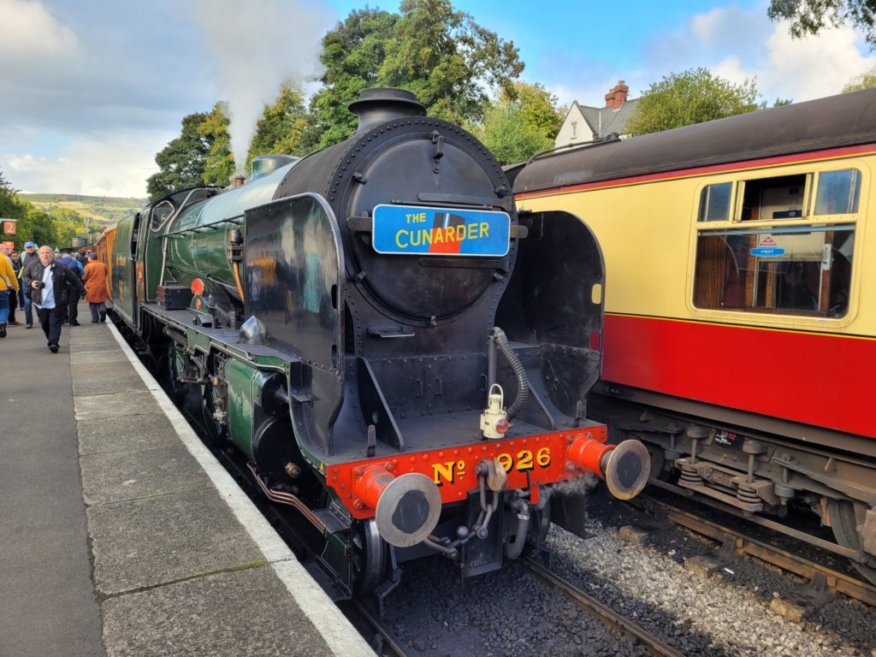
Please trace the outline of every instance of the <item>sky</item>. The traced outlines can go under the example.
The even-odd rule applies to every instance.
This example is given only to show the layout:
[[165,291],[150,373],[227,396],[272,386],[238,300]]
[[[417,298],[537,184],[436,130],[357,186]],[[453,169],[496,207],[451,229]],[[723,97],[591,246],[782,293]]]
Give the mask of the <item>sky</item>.
[[[368,7],[398,12],[400,0],[35,0],[0,0],[0,172],[13,187],[23,192],[146,197],[146,178],[158,170],[153,157],[180,132],[182,118],[192,112],[208,112],[219,98],[230,101],[233,147],[244,153],[261,108],[275,99],[281,80],[294,78],[312,90],[319,73],[318,56],[321,37],[353,10]],[[564,104],[602,105],[605,93],[620,80],[627,82],[633,99],[667,75],[702,66],[735,84],[753,78],[763,100],[792,99],[797,102],[836,94],[851,80],[876,66],[876,59],[859,32],[845,26],[800,41],[790,38],[787,23],[767,19],[768,0],[628,0],[624,1],[556,0],[542,4],[526,0],[453,0],[454,7],[471,15],[476,22],[516,45],[526,66],[521,79],[542,84]]]

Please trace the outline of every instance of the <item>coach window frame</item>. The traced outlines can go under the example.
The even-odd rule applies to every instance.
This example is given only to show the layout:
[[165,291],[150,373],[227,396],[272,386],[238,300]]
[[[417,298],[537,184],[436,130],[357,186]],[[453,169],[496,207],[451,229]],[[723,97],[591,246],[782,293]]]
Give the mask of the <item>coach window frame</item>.
[[[697,187],[691,245],[691,271],[688,301],[694,313],[729,318],[737,313],[749,317],[755,315],[766,323],[785,324],[803,320],[830,321],[832,325],[845,325],[852,321],[856,312],[855,296],[856,278],[860,265],[855,263],[855,252],[861,251],[861,223],[858,218],[866,205],[868,169],[859,161],[835,161],[823,166],[818,163],[782,168],[776,171],[750,172],[754,175],[705,181]],[[703,270],[704,239],[710,235],[720,235],[775,235],[798,241],[817,235],[823,235],[822,258],[819,262],[812,253],[798,264],[792,258],[785,258],[781,270],[783,276],[789,278],[787,271],[802,264],[810,270],[813,263],[818,262],[820,276],[816,306],[811,310],[778,305],[778,293],[773,291],[769,303],[759,300],[750,280],[746,283],[745,302],[733,307],[723,307],[726,289],[710,296],[706,287],[715,286],[715,271]],[[744,218],[746,187],[754,181],[791,180],[798,177],[805,181],[799,217],[771,216],[765,219]],[[822,199],[820,190],[824,176],[853,170],[852,181],[854,202],[847,212],[815,214]],[[765,291],[771,284],[775,289],[780,260],[751,255],[749,250],[747,266],[736,271],[746,271],[745,279],[764,280],[763,264],[773,272]],[[733,187],[725,219],[716,218],[708,214],[708,199],[713,188],[729,184]],[[837,284],[833,267],[837,254],[844,255],[848,268]],[[845,295],[845,304],[835,304],[832,296]],[[850,231],[851,238],[837,239]],[[844,252],[846,243],[851,244],[848,254]],[[702,282],[712,276],[712,282]]]

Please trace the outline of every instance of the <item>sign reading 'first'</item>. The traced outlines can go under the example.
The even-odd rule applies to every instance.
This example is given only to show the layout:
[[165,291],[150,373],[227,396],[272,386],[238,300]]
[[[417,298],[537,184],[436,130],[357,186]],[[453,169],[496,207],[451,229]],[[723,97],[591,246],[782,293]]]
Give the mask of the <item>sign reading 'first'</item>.
[[502,257],[508,253],[510,245],[510,216],[505,212],[392,205],[379,205],[374,208],[372,237],[374,250],[381,254],[448,255],[484,257]]

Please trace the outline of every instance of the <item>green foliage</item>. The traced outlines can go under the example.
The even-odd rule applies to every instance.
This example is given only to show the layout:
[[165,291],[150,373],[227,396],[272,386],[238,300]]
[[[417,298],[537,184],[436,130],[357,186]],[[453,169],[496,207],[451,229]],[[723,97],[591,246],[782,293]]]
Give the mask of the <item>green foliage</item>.
[[495,34],[476,23],[470,15],[454,10],[449,0],[403,0],[401,7],[402,18],[396,23],[394,36],[386,45],[386,57],[380,69],[379,81],[382,85],[407,88],[426,106],[430,114],[458,123],[481,119],[490,100],[482,85],[500,89],[513,96],[513,79],[518,77],[524,66],[513,43],[504,41]]
[[203,184],[207,157],[210,153],[213,139],[211,135],[201,135],[199,128],[209,115],[202,113],[194,113],[183,118],[181,135],[173,140],[161,151],[156,156],[155,160],[161,170],[147,179],[147,191],[152,199],[181,189]]
[[326,70],[323,80],[325,87],[313,97],[310,108],[315,124],[314,132],[305,132],[304,143],[325,147],[342,140],[355,130],[356,120],[346,109],[363,88],[381,86],[405,88],[415,93],[431,115],[461,123],[481,121],[489,104],[487,90],[491,87],[513,92],[512,80],[524,69],[516,47],[474,22],[469,15],[454,10],[449,0],[403,0],[399,15],[372,9],[355,11],[324,38],[321,60]]
[[307,151],[302,145],[304,133],[309,121],[301,90],[284,84],[276,102],[265,108],[262,118],[258,122],[256,132],[249,149],[247,165],[247,170],[253,157],[265,154],[279,154],[304,155]]
[[198,135],[209,142],[210,146],[205,158],[203,175],[201,180],[195,184],[206,183],[224,187],[228,185],[230,178],[235,173],[235,164],[233,156],[230,150],[230,136],[228,130],[229,123],[226,104],[220,101],[215,103],[211,111],[197,127]]
[[313,96],[310,106],[313,124],[305,136],[304,145],[322,148],[341,141],[355,131],[357,120],[347,109],[348,104],[357,98],[362,89],[379,85],[378,74],[385,57],[385,45],[393,36],[395,25],[400,17],[385,11],[366,9],[352,11],[346,20],[323,37],[323,51],[320,59],[326,70],[322,80],[325,86]]
[[54,246],[69,246],[72,242],[73,237],[85,234],[85,219],[75,211],[64,209],[58,209],[50,213],[37,208],[31,203],[21,198],[13,187],[0,173],[0,217],[13,219],[17,219],[15,236],[6,236],[14,242],[15,248],[21,249],[25,241],[33,241],[39,244],[48,244]]
[[767,15],[773,20],[787,19],[791,21],[791,35],[796,38],[819,34],[822,29],[838,27],[844,24],[849,24],[862,30],[871,48],[876,47],[876,0],[771,0]]
[[514,85],[513,96],[503,91],[496,103],[487,109],[482,125],[474,128],[474,132],[493,153],[501,165],[506,165],[527,160],[535,153],[551,149],[554,145],[554,139],[562,123],[563,115],[557,107],[558,99],[540,85],[517,82]]
[[842,88],[842,93],[848,93],[876,87],[876,68],[869,71],[854,78]]
[[721,78],[714,76],[705,68],[699,68],[663,77],[662,81],[650,85],[640,98],[635,112],[627,124],[627,130],[634,136],[727,117],[752,111],[758,109],[756,85],[753,80],[748,80],[740,85],[735,85]]
[[[354,11],[323,38],[322,64],[325,68],[323,88],[312,97],[308,114],[301,90],[284,85],[276,102],[266,107],[248,151],[248,159],[263,153],[302,154],[340,142],[356,130],[357,118],[347,108],[363,88],[385,86],[402,87],[415,93],[431,114],[460,123],[481,121],[489,104],[488,90],[498,90],[513,100],[518,92],[513,82],[524,68],[515,46],[475,23],[469,15],[454,10],[449,0],[404,0],[399,14],[368,8]],[[235,167],[229,148],[228,120],[220,102],[207,114],[192,114],[183,119],[181,135],[170,142],[155,158],[161,170],[148,179],[147,188],[151,198],[205,182],[225,186]],[[551,132],[553,117],[532,98],[520,106],[521,116],[540,133]]]
[[33,204],[38,209],[51,214],[57,207],[72,210],[82,216],[92,220],[91,230],[98,230],[105,226],[111,225],[139,210],[145,205],[146,199],[115,197],[103,197],[66,194],[19,194],[19,198]]

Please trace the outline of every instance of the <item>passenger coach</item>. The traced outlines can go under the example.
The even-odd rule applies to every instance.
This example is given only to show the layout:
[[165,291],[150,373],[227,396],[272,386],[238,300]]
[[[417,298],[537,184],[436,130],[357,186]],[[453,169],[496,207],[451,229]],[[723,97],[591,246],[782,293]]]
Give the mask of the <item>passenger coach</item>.
[[665,463],[664,475],[678,476],[678,484],[745,511],[785,515],[790,508],[810,508],[832,529],[843,553],[876,582],[876,377],[876,226],[869,226],[876,212],[872,181],[876,166],[876,90],[867,90],[637,137],[551,152],[520,169],[514,184],[520,212],[568,212],[584,220],[602,245],[606,266],[604,370],[590,411],[619,435],[633,435],[647,440],[655,463]]

